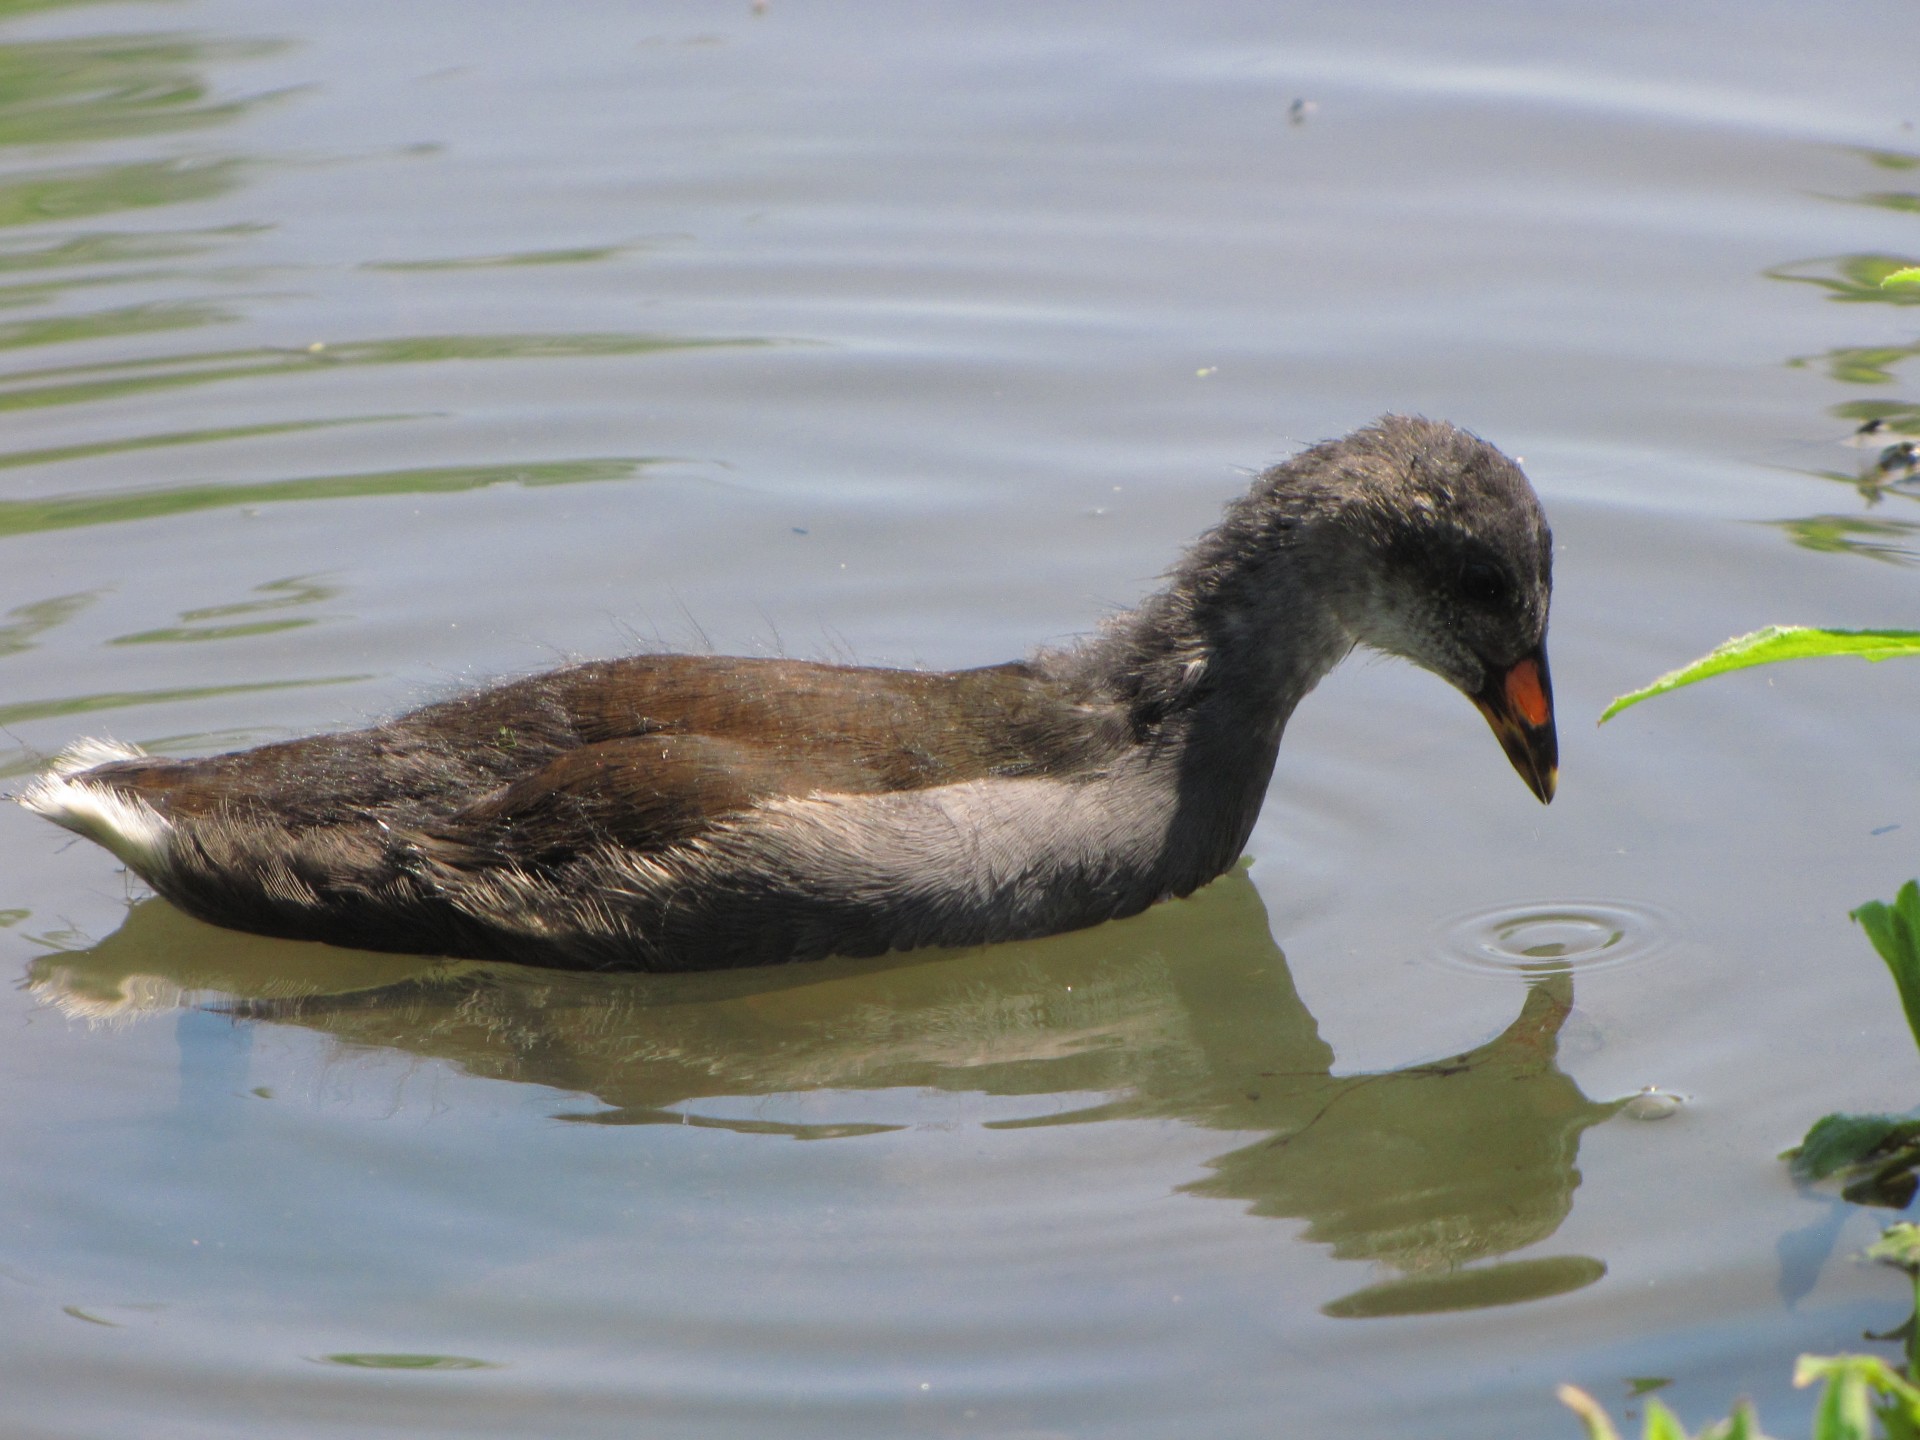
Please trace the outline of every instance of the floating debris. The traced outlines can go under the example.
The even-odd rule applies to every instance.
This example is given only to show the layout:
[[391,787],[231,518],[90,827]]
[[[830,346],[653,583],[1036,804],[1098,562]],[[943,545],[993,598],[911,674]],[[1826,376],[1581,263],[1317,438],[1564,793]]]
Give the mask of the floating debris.
[[1883,475],[1898,474],[1904,478],[1909,477],[1920,471],[1920,444],[1912,440],[1904,440],[1882,449],[1875,463],[1876,470]]

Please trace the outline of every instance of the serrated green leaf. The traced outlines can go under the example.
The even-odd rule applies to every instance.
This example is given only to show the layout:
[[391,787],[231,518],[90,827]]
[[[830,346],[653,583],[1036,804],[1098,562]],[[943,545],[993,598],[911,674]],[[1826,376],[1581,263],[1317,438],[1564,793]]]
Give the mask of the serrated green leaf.
[[1882,286],[1899,285],[1920,285],[1920,266],[1913,266],[1898,270],[1884,277],[1881,281]]
[[1615,698],[1599,716],[1602,723],[1639,701],[1727,672],[1792,659],[1849,654],[1873,661],[1920,654],[1920,632],[1901,630],[1837,630],[1798,626],[1770,626],[1727,641],[1693,662],[1661,676],[1647,686]]

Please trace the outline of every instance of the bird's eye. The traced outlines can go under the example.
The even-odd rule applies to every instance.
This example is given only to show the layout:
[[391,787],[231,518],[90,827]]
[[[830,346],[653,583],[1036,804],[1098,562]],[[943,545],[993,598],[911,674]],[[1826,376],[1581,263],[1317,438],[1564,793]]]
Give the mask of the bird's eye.
[[1461,595],[1471,603],[1479,605],[1494,605],[1506,599],[1510,591],[1508,580],[1494,565],[1481,561],[1468,562],[1461,572],[1459,587]]

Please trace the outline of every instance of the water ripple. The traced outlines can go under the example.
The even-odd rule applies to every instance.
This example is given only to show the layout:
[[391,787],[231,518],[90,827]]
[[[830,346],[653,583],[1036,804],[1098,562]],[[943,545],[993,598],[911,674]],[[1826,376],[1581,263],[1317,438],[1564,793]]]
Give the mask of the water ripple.
[[1575,901],[1498,906],[1453,917],[1443,925],[1435,956],[1445,964],[1478,972],[1531,977],[1581,972],[1638,963],[1655,958],[1669,948],[1676,929],[1669,915],[1653,906],[1623,901]]

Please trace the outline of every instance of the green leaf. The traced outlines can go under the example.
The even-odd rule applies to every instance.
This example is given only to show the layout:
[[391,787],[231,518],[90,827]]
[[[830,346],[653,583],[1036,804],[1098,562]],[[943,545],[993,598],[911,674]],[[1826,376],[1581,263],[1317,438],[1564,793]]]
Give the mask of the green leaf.
[[1698,1440],[1767,1440],[1759,1428],[1754,1410],[1747,1401],[1737,1403],[1728,1419],[1709,1426],[1701,1431]]
[[1901,1426],[1911,1428],[1920,1418],[1920,1389],[1876,1357],[1860,1355],[1823,1357],[1800,1355],[1792,1382],[1800,1389],[1821,1379],[1827,1384],[1815,1414],[1814,1440],[1871,1440],[1870,1394],[1876,1393],[1884,1399],[1880,1408],[1883,1419],[1891,1419],[1890,1432]]
[[1643,1440],[1689,1440],[1685,1429],[1674,1413],[1657,1400],[1648,1400],[1643,1428]]
[[1881,1369],[1874,1383],[1883,1395],[1896,1404],[1909,1424],[1920,1422],[1920,1389],[1897,1372],[1878,1361],[1873,1361]]
[[1884,277],[1880,282],[1882,286],[1899,285],[1920,285],[1920,266],[1912,266],[1898,270]]
[[1789,1153],[1793,1177],[1805,1181],[1819,1181],[1849,1167],[1877,1161],[1920,1139],[1920,1119],[1909,1116],[1832,1113],[1815,1122],[1798,1148]]
[[1892,1401],[1884,1401],[1877,1409],[1877,1415],[1886,1436],[1886,1440],[1920,1440],[1920,1427],[1906,1408]]
[[1863,1356],[1817,1357],[1802,1355],[1797,1363],[1793,1384],[1802,1388],[1818,1380],[1825,1380],[1825,1388],[1816,1409],[1813,1431],[1814,1440],[1872,1440],[1869,1388],[1861,1363]]
[[1916,1045],[1920,1045],[1920,884],[1910,879],[1900,890],[1891,905],[1876,901],[1867,902],[1849,914],[1861,925],[1892,974]]
[[1865,1251],[1866,1257],[1912,1273],[1920,1272],[1920,1226],[1909,1222],[1900,1222],[1889,1226],[1883,1233],[1881,1238]]
[[1582,1423],[1589,1440],[1620,1440],[1619,1434],[1602,1407],[1584,1390],[1569,1384],[1562,1384],[1556,1391],[1557,1398],[1577,1415]]
[[1770,626],[1730,640],[1686,666],[1663,675],[1644,688],[1616,697],[1599,716],[1602,723],[1630,706],[1649,698],[1722,673],[1791,659],[1835,655],[1854,655],[1873,661],[1908,655],[1920,655],[1920,632],[1900,630],[1845,631],[1796,626]]

